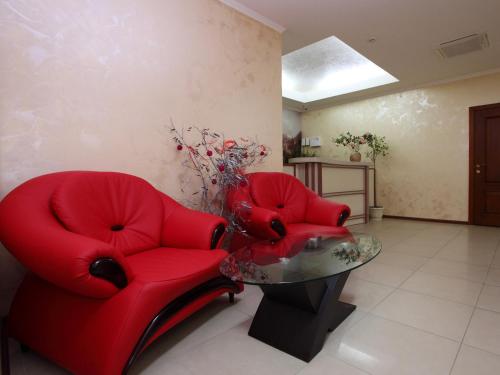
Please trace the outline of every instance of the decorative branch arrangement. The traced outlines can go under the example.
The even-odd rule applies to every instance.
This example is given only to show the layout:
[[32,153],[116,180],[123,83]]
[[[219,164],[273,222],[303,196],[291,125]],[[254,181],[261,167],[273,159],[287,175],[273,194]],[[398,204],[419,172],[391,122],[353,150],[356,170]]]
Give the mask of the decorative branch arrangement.
[[[245,175],[247,168],[260,164],[269,155],[271,150],[254,139],[245,138],[233,139],[225,139],[224,135],[206,128],[200,128],[192,126],[178,130],[172,123],[170,129],[178,151],[186,153],[186,158],[183,162],[184,166],[192,170],[196,176],[200,178],[201,185],[200,189],[192,194],[199,197],[198,207],[203,211],[226,217],[230,224],[230,230],[239,230],[239,225],[234,213],[226,211],[226,195],[229,189],[241,186],[246,186],[247,182]],[[195,143],[190,143],[189,138],[196,138]]]

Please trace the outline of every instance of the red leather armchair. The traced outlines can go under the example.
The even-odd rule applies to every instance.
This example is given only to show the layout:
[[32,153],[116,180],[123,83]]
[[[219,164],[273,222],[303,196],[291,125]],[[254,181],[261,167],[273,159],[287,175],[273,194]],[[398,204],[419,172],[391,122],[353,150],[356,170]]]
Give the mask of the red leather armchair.
[[240,217],[250,235],[259,238],[278,239],[288,234],[314,233],[318,234],[335,232],[337,227],[341,227],[350,215],[350,208],[346,205],[333,202],[322,198],[306,187],[296,178],[285,173],[271,172],[260,172],[247,175],[247,183],[231,191],[228,195],[228,207]]
[[97,172],[61,172],[35,178],[14,189],[0,204],[0,239],[5,246],[28,270],[11,306],[4,337],[11,336],[75,374],[125,374],[139,354],[159,336],[221,294],[240,292],[242,287],[219,274],[219,262],[228,255],[224,250],[216,249],[221,243],[226,223],[223,218],[187,209],[139,178],[121,173]]

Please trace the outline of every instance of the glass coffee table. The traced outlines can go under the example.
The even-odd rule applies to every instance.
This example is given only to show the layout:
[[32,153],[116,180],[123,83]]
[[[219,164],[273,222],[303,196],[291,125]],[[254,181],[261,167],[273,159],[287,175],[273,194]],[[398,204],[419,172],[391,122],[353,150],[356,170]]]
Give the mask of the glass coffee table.
[[300,359],[308,362],[322,349],[327,333],[333,331],[357,306],[338,300],[350,272],[368,262],[381,252],[381,244],[376,238],[368,234],[352,233],[343,228],[339,233],[321,234],[288,235],[279,241],[258,241],[251,243],[232,253],[220,264],[222,274],[236,281],[260,286],[264,294],[249,330],[249,335]]

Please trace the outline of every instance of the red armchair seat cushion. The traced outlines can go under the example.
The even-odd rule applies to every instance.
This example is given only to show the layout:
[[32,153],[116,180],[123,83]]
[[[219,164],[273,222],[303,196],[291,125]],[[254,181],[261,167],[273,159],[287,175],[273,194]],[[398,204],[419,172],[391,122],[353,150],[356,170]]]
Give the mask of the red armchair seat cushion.
[[135,280],[142,282],[154,282],[182,280],[182,285],[174,291],[179,294],[191,289],[195,286],[220,275],[218,268],[219,263],[228,255],[224,250],[214,250],[186,249],[168,248],[162,247],[129,256],[126,258],[134,274],[136,275]]

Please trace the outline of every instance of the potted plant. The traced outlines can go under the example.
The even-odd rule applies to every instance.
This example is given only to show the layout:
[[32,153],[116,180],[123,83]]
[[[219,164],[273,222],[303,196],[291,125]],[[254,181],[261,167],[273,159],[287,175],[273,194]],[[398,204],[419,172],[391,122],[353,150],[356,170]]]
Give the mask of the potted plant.
[[367,132],[362,136],[366,141],[366,143],[369,149],[365,155],[373,162],[374,172],[374,206],[369,208],[371,218],[376,221],[380,221],[383,217],[384,207],[378,205],[377,201],[377,197],[376,170],[376,161],[379,156],[387,156],[389,148],[385,136],[381,137],[371,133]]
[[362,136],[357,136],[353,135],[348,131],[340,134],[337,138],[332,138],[332,140],[337,146],[341,146],[348,147],[351,149],[350,161],[357,162],[361,162],[361,155],[359,151],[362,144],[366,143],[366,139]]

